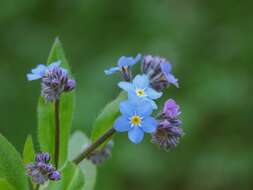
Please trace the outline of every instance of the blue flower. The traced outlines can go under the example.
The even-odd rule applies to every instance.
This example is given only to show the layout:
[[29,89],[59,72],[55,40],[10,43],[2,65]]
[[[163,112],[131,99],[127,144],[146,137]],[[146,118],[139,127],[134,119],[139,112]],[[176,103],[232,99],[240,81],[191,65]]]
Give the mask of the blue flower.
[[55,67],[59,67],[59,66],[61,63],[61,61],[58,61],[54,62],[48,66],[41,64],[39,65],[35,68],[31,70],[31,73],[27,74],[27,79],[30,81],[40,79],[45,76],[47,70],[51,69]]
[[137,63],[141,59],[141,55],[139,53],[135,58],[131,57],[127,57],[123,56],[119,58],[118,62],[117,67],[113,67],[104,71],[106,75],[110,75],[115,73],[116,72],[121,72],[123,76],[123,77],[126,81],[130,81],[131,79],[131,67]]
[[158,92],[151,88],[149,82],[149,78],[145,75],[138,75],[134,78],[133,83],[127,82],[121,82],[117,85],[119,85],[119,87],[128,92],[130,100],[131,99],[135,98],[140,99],[142,99],[151,103],[154,109],[157,109],[157,106],[153,100],[160,98],[162,96],[162,92]]
[[122,102],[120,105],[120,111],[122,115],[115,121],[114,125],[114,129],[119,132],[128,132],[128,136],[129,140],[136,144],[140,143],[142,140],[144,136],[144,132],[149,133],[153,133],[156,131],[157,127],[157,122],[151,115],[153,111],[153,108],[151,104],[148,104],[144,101],[140,101],[129,100]]

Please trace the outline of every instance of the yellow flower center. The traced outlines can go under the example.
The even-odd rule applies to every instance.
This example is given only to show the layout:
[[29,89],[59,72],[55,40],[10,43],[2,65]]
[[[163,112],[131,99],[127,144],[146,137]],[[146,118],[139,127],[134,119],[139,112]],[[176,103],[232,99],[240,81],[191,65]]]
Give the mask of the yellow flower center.
[[136,115],[134,115],[133,117],[132,115],[131,122],[132,126],[140,126],[141,122],[141,120],[142,120],[140,116]]
[[145,96],[145,91],[142,89],[136,89],[136,92],[137,96],[141,97]]

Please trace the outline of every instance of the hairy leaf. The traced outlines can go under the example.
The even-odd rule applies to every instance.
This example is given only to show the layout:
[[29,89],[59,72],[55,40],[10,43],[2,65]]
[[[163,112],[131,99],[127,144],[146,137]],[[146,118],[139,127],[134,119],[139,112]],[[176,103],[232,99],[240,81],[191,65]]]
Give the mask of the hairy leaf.
[[23,161],[25,165],[29,163],[34,162],[35,157],[35,153],[32,139],[31,135],[28,135],[27,139],[26,137],[26,140],[23,151]]
[[9,184],[7,180],[0,178],[0,189],[3,190],[16,190],[13,186]]
[[[121,102],[127,98],[127,94],[125,92],[121,92],[117,98],[107,105],[106,106],[99,115],[95,121],[94,125],[93,126],[92,135],[91,140],[92,138],[92,142],[96,141],[97,139],[109,129],[112,128],[115,121],[120,114],[119,108],[120,102]],[[100,145],[101,149],[105,144],[109,142],[110,139],[108,139],[101,147]]]
[[19,190],[27,190],[28,188],[28,181],[26,176],[25,175],[25,171],[22,160],[19,154],[16,150],[7,140],[7,139],[0,134],[0,178],[2,178],[6,180],[10,185]]

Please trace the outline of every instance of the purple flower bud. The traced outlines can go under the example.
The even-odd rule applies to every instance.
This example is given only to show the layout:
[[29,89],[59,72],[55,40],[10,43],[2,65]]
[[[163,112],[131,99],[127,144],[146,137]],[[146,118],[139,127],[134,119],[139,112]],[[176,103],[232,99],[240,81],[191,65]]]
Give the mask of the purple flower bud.
[[184,133],[182,129],[180,127],[176,126],[175,126],[167,120],[165,120],[160,122],[157,130],[152,136],[151,142],[158,145],[161,149],[163,149],[167,151],[173,148],[175,148],[180,141],[180,139],[183,135]]
[[50,155],[47,153],[40,153],[38,154],[37,154],[35,159],[35,163],[31,163],[26,166],[26,175],[31,177],[32,181],[35,183],[40,184],[44,184],[46,181],[51,180],[59,180],[60,178],[60,174],[53,166],[53,165],[48,163],[50,159]]
[[148,76],[150,80],[151,85],[155,90],[160,91],[167,87],[171,84],[174,84],[177,88],[178,86],[178,81],[171,73],[172,67],[170,63],[164,58],[158,57],[159,56],[146,55],[145,57],[144,55],[144,60],[142,64],[142,72]]
[[181,108],[177,105],[176,101],[172,100],[174,99],[170,99],[166,101],[164,105],[163,112],[164,115],[169,118],[175,118],[181,114],[180,109]]
[[65,87],[64,91],[67,92],[69,92],[73,90],[74,88],[75,90],[76,82],[76,81],[72,79],[69,79],[66,86]]
[[35,161],[37,162],[41,162],[48,163],[50,160],[51,159],[49,153],[44,152],[46,153],[41,153],[36,155]]
[[47,70],[47,71],[45,75],[42,79],[41,87],[42,85],[41,95],[49,102],[57,100],[60,96],[64,90],[67,84],[68,80],[68,75],[66,70],[60,67],[56,66],[51,69]]
[[103,162],[108,159],[111,155],[111,150],[113,146],[113,141],[110,141],[102,150],[98,150],[93,152],[89,155],[88,160],[89,160],[95,165],[101,164]]
[[175,148],[180,141],[181,138],[184,134],[183,129],[180,127],[182,123],[181,119],[176,118],[181,114],[180,109],[180,108],[173,99],[168,99],[170,100],[167,100],[164,106],[163,111],[162,113],[158,114],[158,124],[159,122],[156,132],[152,134],[152,137],[151,142],[158,145],[161,149],[163,149],[167,151],[173,148]]
[[59,172],[57,171],[55,171],[49,174],[49,179],[55,181],[57,181],[61,179],[61,176]]

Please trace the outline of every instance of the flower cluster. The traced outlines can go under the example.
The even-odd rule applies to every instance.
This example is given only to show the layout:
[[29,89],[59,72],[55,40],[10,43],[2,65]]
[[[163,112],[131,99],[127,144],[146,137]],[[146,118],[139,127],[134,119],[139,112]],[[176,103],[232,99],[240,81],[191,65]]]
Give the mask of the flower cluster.
[[175,148],[177,144],[178,144],[180,139],[183,135],[184,134],[182,128],[180,127],[182,123],[182,121],[177,117],[181,114],[180,109],[180,108],[173,99],[170,99],[165,102],[164,108],[162,112],[158,114],[158,127],[156,132],[152,134],[152,138],[151,142],[157,144],[161,148],[167,151],[172,148]]
[[47,153],[40,153],[36,155],[34,163],[31,163],[26,166],[26,172],[27,176],[30,176],[33,182],[37,184],[43,184],[49,180],[56,181],[60,180],[61,176],[59,172],[54,168],[52,164],[49,163],[50,159],[50,155]]
[[144,133],[148,133],[152,135],[152,142],[159,144],[159,146],[167,150],[170,148],[175,147],[183,133],[182,129],[178,127],[182,122],[177,118],[180,114],[179,108],[175,102],[171,99],[166,102],[164,109],[156,118],[152,117],[152,114],[158,107],[155,101],[163,95],[162,91],[171,84],[172,84],[178,87],[178,81],[171,72],[172,68],[171,64],[164,58],[148,55],[144,56],[141,67],[142,73],[137,75],[132,79],[131,67],[141,59],[140,54],[136,58],[128,57],[121,57],[118,62],[118,66],[105,71],[107,75],[111,74],[117,71],[120,71],[125,81],[119,82],[118,86],[128,93],[128,99],[120,103],[120,108],[121,116],[114,122],[114,129],[119,132],[128,132],[128,136],[129,140],[136,144],[140,143],[144,137]]
[[48,66],[43,65],[39,65],[34,69],[32,69],[31,73],[27,74],[27,79],[30,81],[34,80],[41,79],[41,93],[42,97],[44,97],[47,102],[51,102],[57,100],[63,92],[69,92],[73,90],[75,88],[76,84],[75,80],[71,79],[69,79],[68,72],[67,70],[61,67],[60,66],[61,63],[62,62],[58,61],[53,63]]
[[172,67],[170,63],[164,58],[158,57],[159,56],[146,55],[144,58],[142,66],[142,72],[146,74],[149,77],[151,86],[155,89],[159,91],[160,91],[167,87],[171,84],[176,85],[174,86],[179,87],[178,81],[173,74],[171,74]]

